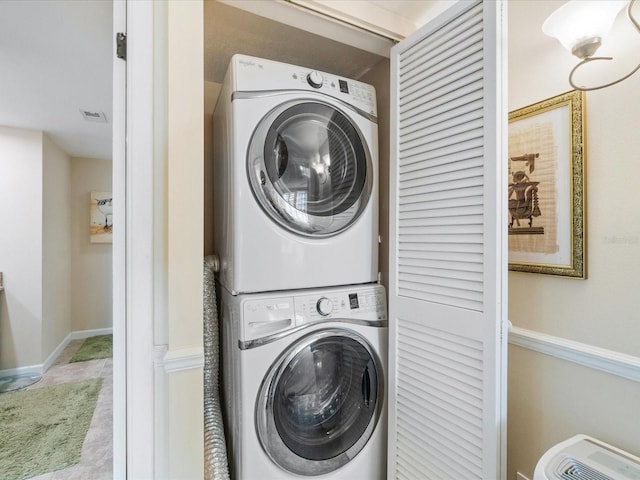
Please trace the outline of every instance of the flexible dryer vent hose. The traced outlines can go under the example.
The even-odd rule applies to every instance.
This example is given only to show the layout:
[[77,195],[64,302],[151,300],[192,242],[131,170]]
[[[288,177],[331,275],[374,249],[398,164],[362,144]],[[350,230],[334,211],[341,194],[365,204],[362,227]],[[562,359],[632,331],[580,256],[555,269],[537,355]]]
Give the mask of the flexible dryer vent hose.
[[214,256],[207,256],[204,261],[204,399],[204,416],[205,480],[229,480],[229,476],[224,429],[221,411],[219,388],[219,372],[220,360],[219,331],[215,287],[215,273],[218,269],[218,259]]

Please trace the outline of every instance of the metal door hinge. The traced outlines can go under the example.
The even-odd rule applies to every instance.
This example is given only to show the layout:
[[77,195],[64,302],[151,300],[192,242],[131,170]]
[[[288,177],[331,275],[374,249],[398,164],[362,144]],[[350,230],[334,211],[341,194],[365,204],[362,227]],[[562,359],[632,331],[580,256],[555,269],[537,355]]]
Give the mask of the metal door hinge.
[[118,32],[116,35],[116,53],[117,57],[126,61],[127,47],[127,37],[126,33]]

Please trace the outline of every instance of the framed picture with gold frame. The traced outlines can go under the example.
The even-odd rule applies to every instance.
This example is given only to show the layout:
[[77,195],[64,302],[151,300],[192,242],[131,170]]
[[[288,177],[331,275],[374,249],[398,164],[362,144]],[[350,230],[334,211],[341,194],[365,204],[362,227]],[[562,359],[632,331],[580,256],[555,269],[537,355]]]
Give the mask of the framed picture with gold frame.
[[508,182],[508,214],[509,270],[586,279],[586,241],[585,188],[585,92],[571,91],[509,113]]

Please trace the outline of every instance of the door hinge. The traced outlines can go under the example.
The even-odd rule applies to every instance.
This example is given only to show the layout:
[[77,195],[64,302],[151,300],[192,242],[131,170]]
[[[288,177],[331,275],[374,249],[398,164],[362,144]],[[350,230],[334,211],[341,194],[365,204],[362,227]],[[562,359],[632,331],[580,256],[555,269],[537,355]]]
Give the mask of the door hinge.
[[127,47],[127,37],[126,33],[118,32],[116,35],[116,52],[117,58],[122,59],[126,61]]

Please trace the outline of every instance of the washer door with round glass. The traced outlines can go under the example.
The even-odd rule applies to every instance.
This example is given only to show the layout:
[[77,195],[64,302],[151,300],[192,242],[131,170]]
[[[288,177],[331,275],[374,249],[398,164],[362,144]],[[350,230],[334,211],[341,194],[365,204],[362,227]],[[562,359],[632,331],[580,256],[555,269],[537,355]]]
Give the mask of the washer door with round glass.
[[253,193],[262,208],[272,220],[289,231],[308,236],[327,236],[334,235],[346,229],[356,221],[368,203],[372,186],[372,166],[370,152],[357,126],[342,112],[335,107],[326,103],[306,101],[286,103],[276,108],[266,115],[256,129],[252,137],[248,153],[248,175]]
[[313,333],[297,342],[284,352],[271,368],[260,389],[256,407],[256,425],[261,445],[270,458],[283,469],[301,475],[318,475],[334,471],[347,463],[361,451],[373,433],[381,411],[382,401],[381,369],[377,358],[364,338],[352,331],[344,329],[327,329]]

